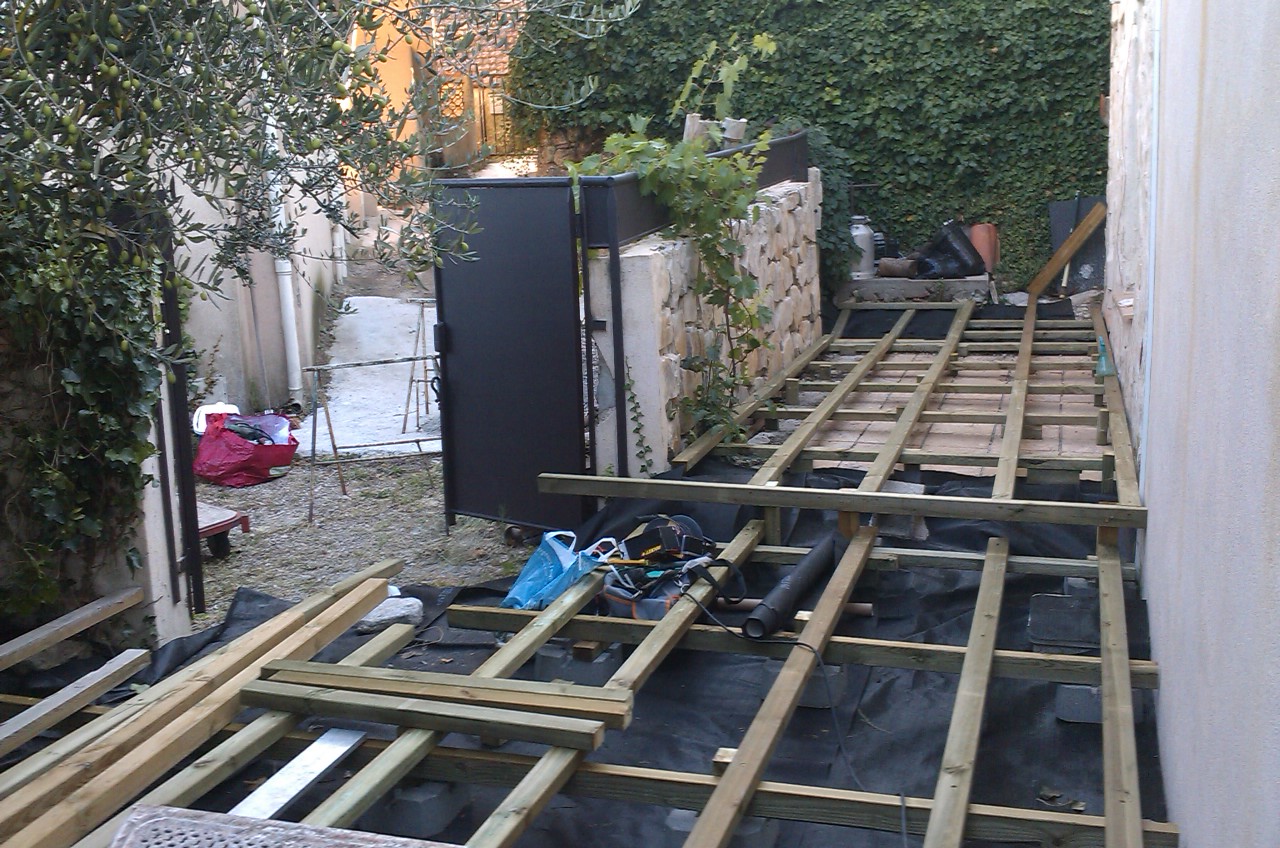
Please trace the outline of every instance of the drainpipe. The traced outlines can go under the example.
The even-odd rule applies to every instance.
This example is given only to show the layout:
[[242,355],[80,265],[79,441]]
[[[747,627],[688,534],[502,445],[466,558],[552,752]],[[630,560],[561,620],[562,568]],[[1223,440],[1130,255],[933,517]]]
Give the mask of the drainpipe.
[[[281,312],[282,336],[284,345],[288,386],[288,402],[300,401],[303,396],[302,377],[293,283],[293,269],[291,261],[287,254],[283,257],[278,256],[273,260]],[[280,234],[287,233],[289,224],[281,185],[282,181],[276,171],[267,174],[269,196],[273,221]],[[273,115],[269,112],[266,117],[266,136],[269,144],[278,151],[280,141],[278,129]]]

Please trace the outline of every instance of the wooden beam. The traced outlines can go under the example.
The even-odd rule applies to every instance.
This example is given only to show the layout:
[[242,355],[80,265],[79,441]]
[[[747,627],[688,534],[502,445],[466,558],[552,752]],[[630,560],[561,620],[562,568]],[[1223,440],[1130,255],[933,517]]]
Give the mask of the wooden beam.
[[[1122,504],[1141,504],[1141,499],[1132,441],[1119,379],[1115,376],[1102,377],[1105,404],[1110,413],[1108,417],[1108,432],[1115,458],[1115,475],[1118,501]],[[1111,345],[1101,311],[1095,307],[1092,313],[1094,325],[1099,338],[1105,339],[1114,359],[1114,349]]]
[[895,469],[910,433],[920,419],[936,385],[949,367],[949,363],[975,307],[974,301],[965,301],[955,313],[948,333],[937,352],[931,366],[922,378],[885,441],[880,453],[867,470],[863,479],[858,487],[859,491],[875,492],[882,488]]
[[351,691],[336,691],[314,686],[302,686],[266,680],[248,682],[242,689],[244,704],[309,715],[371,720],[403,727],[480,735],[588,750],[596,749],[603,739],[604,725],[599,721],[472,705],[423,700],[419,698]]
[[916,515],[1095,526],[1146,526],[1146,509],[1138,506],[1021,500],[995,501],[987,499],[861,491],[848,489],[828,490],[780,486],[768,487],[686,480],[637,479],[545,473],[539,476],[540,491],[554,493],[750,505],[791,507],[849,512]]
[[[992,468],[998,465],[999,455],[985,452],[956,452],[908,449],[903,450],[900,459],[904,464],[943,466],[947,465]],[[1069,454],[1042,455],[1038,454],[1023,454],[1019,459],[1019,467],[1052,470],[1089,471],[1101,471],[1105,465],[1101,455]],[[800,453],[798,460],[833,462],[869,462],[875,459],[879,450],[870,447],[850,448],[809,447]],[[726,455],[769,456],[774,449],[767,445],[734,444],[719,446],[715,452]]]
[[1035,299],[1030,299],[1025,313],[1022,335],[1010,398],[1003,430],[1000,457],[993,486],[992,498],[1009,499],[1013,498],[1019,465],[1019,458],[1026,412],[1032,354],[1032,335],[1035,323],[1037,306]]
[[[1089,356],[1040,356],[1032,359],[1032,372],[1047,371],[1092,371],[1096,363],[1095,357]],[[969,371],[1009,371],[1011,363],[1004,355],[990,354],[983,356],[957,357],[953,362],[953,369],[958,372]],[[880,371],[912,371],[927,370],[930,362],[919,360],[884,360],[880,367]]]
[[141,588],[133,587],[92,602],[35,629],[0,646],[0,670],[6,669],[118,613],[142,602],[145,594]]
[[882,310],[886,311],[911,309],[920,310],[951,310],[960,308],[962,302],[952,301],[947,302],[937,301],[902,301],[900,302],[876,302],[852,303],[845,307],[846,310]]
[[[868,567],[877,570],[894,570],[900,568],[946,568],[969,571],[980,571],[985,560],[985,554],[962,551],[947,551],[881,546],[876,546],[872,551]],[[1096,558],[1078,559],[1050,557],[1010,556],[1008,568],[1009,573],[1036,574],[1059,577],[1079,577],[1097,579]],[[759,545],[752,556],[752,562],[795,563],[809,550],[804,547]],[[1136,567],[1132,563],[1122,565],[1122,575],[1126,581],[1134,581],[1137,577]]]
[[819,429],[827,422],[849,395],[857,390],[859,384],[898,340],[916,314],[913,309],[904,311],[896,323],[837,385],[776,450],[750,480],[752,485],[763,485],[777,481],[791,466]]
[[[262,664],[273,658],[308,659],[386,598],[386,580],[366,580],[259,657],[217,689],[145,737],[133,737],[128,751],[107,767],[82,776],[88,781],[51,809],[28,809],[5,820],[6,829],[23,824],[27,825],[5,842],[6,848],[65,848],[94,830],[234,718],[240,707],[240,690],[256,677]],[[16,800],[21,793],[16,793],[5,802]],[[267,628],[271,621],[254,629]]]
[[[440,743],[443,734],[427,729],[411,728],[404,731],[388,748],[305,817],[304,823],[320,826],[341,827],[349,826],[390,790]],[[556,599],[474,671],[472,676],[480,678],[508,677],[516,671],[559,631],[562,625],[598,593],[603,583],[603,576],[597,571],[584,577]]]
[[1058,277],[1071,259],[1106,218],[1106,204],[1100,200],[1089,212],[1074,229],[1030,282],[1026,289],[1030,300],[1039,296],[1051,281]]
[[1106,848],[1135,848],[1142,845],[1141,803],[1134,723],[1125,608],[1116,530],[1102,527],[1098,532],[1099,596],[1101,636],[1104,776],[1104,810],[1106,821]]
[[263,667],[263,680],[300,686],[386,695],[397,695],[434,701],[589,719],[602,722],[609,728],[624,728],[631,723],[633,693],[565,683],[481,678],[476,676],[387,668],[344,668],[325,663],[277,661]]
[[813,649],[793,647],[741,741],[734,756],[698,817],[685,844],[688,848],[725,848],[744,815],[780,738],[797,707],[802,691],[832,635],[874,544],[876,532],[871,526],[859,530],[842,555],[818,602],[813,616],[803,629],[799,642]]
[[[136,804],[155,806],[189,806],[255,760],[269,748],[284,738],[299,724],[301,717],[290,713],[269,711],[220,741],[216,747],[138,799]],[[340,661],[338,665],[379,665],[389,659],[414,638],[415,630],[410,624],[395,624],[378,634]],[[130,806],[77,842],[74,848],[108,848],[130,810]]]
[[[565,748],[551,748],[526,774],[468,841],[468,848],[506,848],[515,842],[531,821],[569,780],[583,761],[583,753]],[[710,601],[714,588],[705,581],[698,581],[674,604],[661,621],[656,623],[632,654],[605,684],[606,688],[636,690],[642,685],[702,613],[704,604]],[[751,521],[743,528],[721,554],[721,558],[736,564],[744,563],[764,533],[761,521]],[[712,567],[710,572],[714,580],[721,581],[727,577],[728,567]]]
[[148,664],[151,653],[142,649],[129,649],[113,658],[98,669],[87,674],[14,717],[0,724],[0,756],[7,754],[77,711],[90,704],[103,694],[132,676]]
[[[965,647],[853,637],[833,636],[823,653],[823,661],[830,664],[851,664],[952,673],[960,673],[965,653]],[[1101,680],[1101,662],[1097,657],[996,650],[992,673],[997,677],[1090,685],[1099,685]],[[787,656],[789,645],[740,639],[713,625],[693,625],[677,644],[678,649],[725,653],[734,653],[777,658]],[[601,616],[580,615],[565,624],[563,634],[573,637],[598,638],[629,645],[641,644],[656,625],[652,622]],[[453,626],[470,629],[509,632],[516,631],[536,613],[493,607],[453,607],[449,609]],[[1149,689],[1158,688],[1158,667],[1153,661],[1131,659],[1132,686]]]
[[[1095,341],[1034,341],[1035,353],[1041,355],[1078,355],[1092,353],[1095,349]],[[971,356],[975,354],[1011,354],[1018,352],[1019,346],[1017,342],[961,342],[956,346],[960,356]],[[895,347],[895,353],[930,353],[938,350],[943,343],[937,340],[912,340],[899,342]],[[857,353],[869,350],[873,345],[873,340],[850,339],[832,344],[832,351],[839,353]]]
[[[1012,392],[1012,383],[992,382],[973,383],[951,382],[941,382],[934,390],[940,394],[1006,395]],[[1028,393],[1034,395],[1097,395],[1103,392],[1103,388],[1092,383],[1051,383],[1028,384]],[[864,380],[859,387],[863,393],[912,393],[917,385],[915,381]],[[836,386],[838,382],[831,380],[805,380],[796,383],[800,392],[825,392]],[[788,406],[797,406],[798,402],[788,401]]]
[[974,614],[943,755],[923,848],[960,848],[966,832],[965,826],[989,683],[992,671],[1009,547],[1007,539],[993,538],[989,540]]
[[[924,410],[919,415],[918,422],[923,423],[954,424],[1004,424],[1005,413],[976,410]],[[1028,426],[1070,426],[1096,428],[1099,419],[1095,410],[1087,413],[1067,413],[1063,412],[1029,413],[1023,418]],[[832,413],[829,419],[837,421],[878,421],[891,422],[899,420],[899,413],[891,409],[851,409],[841,408]],[[790,419],[807,417],[813,410],[807,407],[780,406],[770,410],[763,410],[758,414],[763,418]]]

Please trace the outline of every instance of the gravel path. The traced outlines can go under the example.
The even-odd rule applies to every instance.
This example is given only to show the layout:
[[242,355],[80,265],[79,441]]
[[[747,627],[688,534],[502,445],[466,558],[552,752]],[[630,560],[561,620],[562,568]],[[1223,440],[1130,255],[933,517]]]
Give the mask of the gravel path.
[[232,553],[224,559],[204,558],[207,613],[197,619],[197,628],[221,621],[237,586],[246,586],[289,600],[297,600],[383,558],[403,557],[407,567],[394,582],[400,585],[471,585],[515,573],[531,551],[503,545],[504,524],[463,517],[445,533],[441,467],[439,458],[411,457],[344,466],[349,495],[341,495],[336,468],[316,468],[315,524],[308,524],[309,474],[307,461],[298,459],[287,476],[238,490],[198,481],[197,499],[244,512],[250,516],[251,534],[231,530]]

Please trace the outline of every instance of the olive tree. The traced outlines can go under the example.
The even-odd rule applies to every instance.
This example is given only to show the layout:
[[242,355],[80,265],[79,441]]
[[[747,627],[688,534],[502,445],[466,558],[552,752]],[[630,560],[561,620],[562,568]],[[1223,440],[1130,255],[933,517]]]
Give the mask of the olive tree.
[[[83,0],[0,0],[0,417],[0,559],[9,562],[0,586],[0,608],[30,610],[76,588],[71,576],[98,562],[130,556],[130,528],[144,481],[140,463],[150,454],[150,415],[171,351],[157,349],[156,303],[163,286],[211,285],[218,277],[172,268],[170,246],[203,242],[215,268],[247,274],[247,257],[257,249],[285,255],[294,243],[289,222],[272,216],[279,196],[302,197],[336,224],[355,227],[344,202],[349,190],[366,190],[407,221],[396,243],[383,245],[382,258],[419,271],[459,245],[433,238],[433,154],[455,128],[438,103],[443,81],[474,72],[476,50],[534,18],[588,38],[631,11],[636,0],[601,0],[603,6],[557,0],[464,0],[420,3],[409,0],[148,0],[132,3]],[[421,59],[405,98],[388,77],[389,56],[405,44]],[[586,93],[582,88],[562,98],[568,104]]]

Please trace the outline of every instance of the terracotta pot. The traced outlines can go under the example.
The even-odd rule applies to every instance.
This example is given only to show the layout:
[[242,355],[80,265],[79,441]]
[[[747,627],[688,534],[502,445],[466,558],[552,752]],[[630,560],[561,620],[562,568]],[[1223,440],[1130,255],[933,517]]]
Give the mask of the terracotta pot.
[[993,272],[999,261],[999,237],[997,228],[994,224],[986,223],[978,223],[971,226],[969,234],[969,238],[974,247],[982,257],[988,273]]

